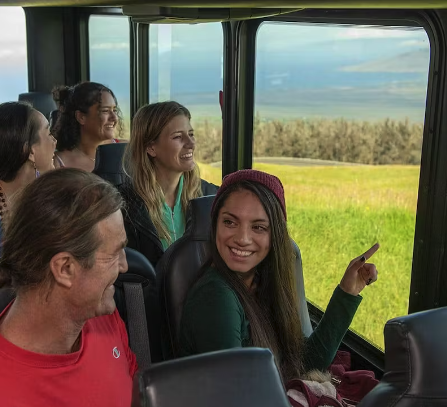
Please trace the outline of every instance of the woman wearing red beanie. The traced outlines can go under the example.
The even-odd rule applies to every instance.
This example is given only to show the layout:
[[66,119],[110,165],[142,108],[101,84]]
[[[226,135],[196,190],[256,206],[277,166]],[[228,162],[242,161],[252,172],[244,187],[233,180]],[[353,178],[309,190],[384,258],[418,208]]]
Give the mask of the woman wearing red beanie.
[[351,261],[340,283],[335,289],[324,316],[320,323],[309,338],[303,338],[297,307],[297,293],[295,287],[295,256],[287,228],[287,218],[283,187],[279,179],[274,176],[255,170],[241,170],[225,177],[213,203],[212,216],[211,259],[205,264],[201,276],[191,289],[184,304],[180,332],[180,345],[183,356],[236,347],[252,346],[268,348],[273,352],[284,381],[301,377],[307,372],[315,369],[324,371],[330,365],[362,299],[358,294],[368,285],[378,280],[376,266],[365,262],[379,249],[378,243],[362,255]]

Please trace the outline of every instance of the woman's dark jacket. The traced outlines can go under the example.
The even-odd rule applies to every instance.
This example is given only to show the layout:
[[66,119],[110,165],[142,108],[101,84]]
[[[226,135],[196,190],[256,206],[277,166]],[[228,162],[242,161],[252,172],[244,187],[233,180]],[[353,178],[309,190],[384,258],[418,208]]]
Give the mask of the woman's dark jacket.
[[[138,251],[144,255],[151,263],[155,267],[158,261],[164,252],[163,248],[155,227],[151,219],[144,202],[135,191],[130,181],[128,180],[118,188],[121,194],[126,203],[126,210],[123,211],[124,219],[124,223],[127,235],[128,242],[127,246]],[[218,187],[201,179],[201,187],[203,196],[212,195],[216,194]]]

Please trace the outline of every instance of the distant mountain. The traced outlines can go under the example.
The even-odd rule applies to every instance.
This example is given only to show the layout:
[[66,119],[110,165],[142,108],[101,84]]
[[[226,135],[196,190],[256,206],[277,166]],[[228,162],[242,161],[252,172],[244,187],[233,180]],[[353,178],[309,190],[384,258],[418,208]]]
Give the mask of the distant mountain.
[[348,72],[377,72],[400,73],[422,73],[426,74],[428,71],[430,56],[430,50],[426,48],[397,55],[391,58],[383,58],[367,62],[357,65],[344,67],[341,71]]

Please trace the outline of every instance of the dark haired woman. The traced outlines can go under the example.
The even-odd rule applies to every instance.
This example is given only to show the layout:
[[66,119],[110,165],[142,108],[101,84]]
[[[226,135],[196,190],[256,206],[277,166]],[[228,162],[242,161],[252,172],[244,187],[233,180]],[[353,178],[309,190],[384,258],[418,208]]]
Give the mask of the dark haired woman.
[[189,292],[183,310],[180,333],[180,343],[183,355],[188,355],[235,347],[250,346],[268,348],[273,352],[284,381],[300,377],[308,371],[328,369],[361,301],[359,294],[363,288],[377,280],[377,271],[374,265],[365,262],[379,247],[375,245],[363,255],[353,260],[348,267],[339,285],[335,290],[322,320],[309,338],[303,338],[297,307],[297,294],[295,289],[294,254],[287,229],[284,190],[278,178],[262,172],[253,170],[242,170],[225,177],[213,203],[212,216],[211,259],[204,268],[204,273]]
[[20,190],[41,174],[49,170],[54,169],[53,158],[57,140],[50,134],[48,122],[44,115],[27,104],[22,102],[7,102],[0,104],[0,239],[2,232],[2,221],[6,214],[13,204],[13,197]]
[[115,95],[110,89],[101,84],[93,82],[84,82],[71,87],[63,86],[53,89],[53,97],[59,107],[59,117],[54,126],[53,131],[58,143],[58,149],[55,162],[56,167],[71,167],[83,169],[90,172],[94,169],[97,146],[106,142],[113,142],[115,138],[122,130],[122,120]]
[[212,195],[216,193],[217,187],[201,179],[198,168],[194,160],[195,144],[194,131],[190,123],[191,115],[188,109],[177,102],[171,101],[151,104],[141,107],[133,118],[130,142],[126,149],[124,160],[124,167],[130,181],[121,186],[120,191],[127,204],[127,209],[124,215],[129,247],[139,251],[155,266],[167,247],[184,234],[186,221],[185,217],[187,204],[191,199],[204,195]]

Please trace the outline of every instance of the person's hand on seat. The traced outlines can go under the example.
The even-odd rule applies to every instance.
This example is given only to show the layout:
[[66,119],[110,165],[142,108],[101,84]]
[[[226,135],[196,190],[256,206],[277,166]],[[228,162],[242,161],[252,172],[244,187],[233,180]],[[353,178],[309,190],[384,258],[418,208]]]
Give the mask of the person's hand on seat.
[[380,248],[378,242],[362,255],[352,260],[348,266],[342,279],[339,285],[342,290],[352,295],[356,296],[368,285],[374,283],[377,279],[378,273],[375,264],[365,262]]

